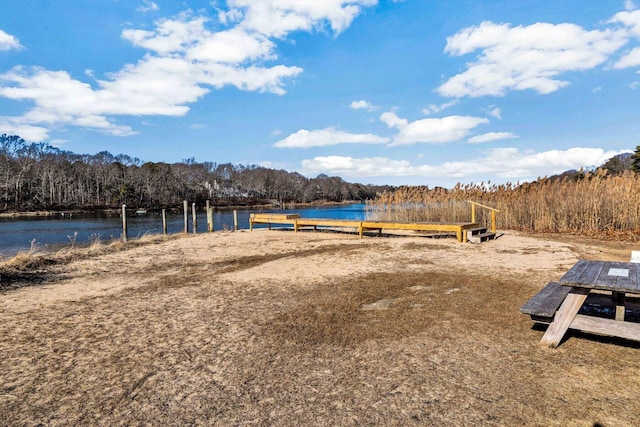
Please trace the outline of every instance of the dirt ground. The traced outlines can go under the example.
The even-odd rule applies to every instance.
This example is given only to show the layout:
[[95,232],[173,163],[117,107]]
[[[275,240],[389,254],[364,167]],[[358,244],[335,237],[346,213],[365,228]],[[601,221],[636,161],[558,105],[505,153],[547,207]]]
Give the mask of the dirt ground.
[[555,350],[538,345],[544,331],[517,309],[549,281],[556,280],[580,258],[626,260],[638,244],[607,242],[564,236],[534,236],[508,232],[495,241],[481,244],[461,244],[452,239],[433,239],[417,236],[359,238],[351,234],[255,230],[197,235],[105,253],[61,264],[52,264],[13,280],[23,288],[0,291],[0,426],[60,425],[375,426],[475,425],[578,426],[640,426],[640,347],[632,343],[573,333]]

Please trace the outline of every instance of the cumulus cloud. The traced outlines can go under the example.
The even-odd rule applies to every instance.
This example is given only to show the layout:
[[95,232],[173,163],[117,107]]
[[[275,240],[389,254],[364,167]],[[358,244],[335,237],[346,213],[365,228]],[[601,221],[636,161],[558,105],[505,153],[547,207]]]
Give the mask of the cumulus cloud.
[[370,133],[364,134],[357,134],[341,131],[334,128],[328,128],[320,130],[310,130],[302,129],[275,143],[273,146],[279,148],[305,148],[331,146],[341,144],[382,144],[390,142],[390,138],[382,137]]
[[14,36],[7,33],[0,29],[0,51],[8,51],[13,49],[17,50],[23,48],[18,39]]
[[343,176],[361,180],[370,177],[416,177],[463,180],[478,175],[488,178],[498,177],[503,180],[529,180],[539,176],[547,176],[568,170],[599,165],[621,152],[603,150],[596,148],[583,148],[577,147],[564,150],[552,150],[543,152],[523,151],[516,148],[503,148],[490,150],[484,157],[464,161],[448,162],[438,165],[414,165],[406,160],[395,160],[384,157],[356,158],[345,156],[328,156],[302,160],[302,173],[311,176],[320,173]]
[[360,100],[358,101],[352,101],[350,105],[350,108],[355,110],[360,109],[366,109],[370,111],[375,111],[378,107],[374,106],[370,103],[364,100]]
[[518,135],[514,134],[510,132],[491,132],[469,138],[468,143],[482,143],[499,140],[518,138]]
[[[460,56],[479,51],[476,60],[468,65],[467,70],[449,79],[436,90],[441,96],[458,97],[502,96],[511,91],[531,89],[541,94],[548,94],[568,85],[568,81],[560,79],[560,75],[567,72],[591,69],[607,61],[609,57],[627,43],[629,35],[629,29],[609,29],[588,31],[577,25],[566,23],[558,24],[538,23],[527,26],[514,27],[509,24],[496,24],[487,20],[479,25],[466,28],[447,38],[445,52],[453,56]],[[624,15],[620,20],[628,18]]]
[[28,141],[36,142],[40,142],[48,138],[49,129],[39,126],[35,126],[23,123],[18,119],[10,117],[0,117],[0,133],[11,135],[18,135]]
[[[115,135],[131,135],[136,133],[132,128],[116,124],[115,116],[134,115],[184,116],[189,110],[189,105],[197,101],[213,89],[232,86],[240,90],[265,92],[284,95],[286,82],[303,72],[301,67],[277,64],[276,42],[294,31],[310,31],[329,28],[336,34],[344,30],[365,7],[375,4],[377,0],[328,0],[321,2],[286,2],[271,0],[229,0],[227,13],[218,13],[219,20],[228,23],[230,28],[211,29],[210,18],[185,12],[173,17],[158,20],[152,29],[127,29],[122,32],[122,38],[147,52],[137,63],[124,65],[120,70],[106,74],[106,78],[98,79],[92,71],[88,76],[96,83],[90,84],[73,77],[65,71],[52,71],[37,67],[16,67],[0,75],[0,97],[33,103],[34,107],[22,116],[3,120],[44,130],[54,124],[80,126]],[[20,45],[14,37],[0,32],[1,47],[15,48]],[[46,132],[31,132],[39,141],[46,137]],[[144,7],[153,9],[155,3],[145,0]]]
[[228,0],[228,4],[235,14],[242,14],[241,28],[266,35],[270,37],[281,38],[293,31],[299,30],[310,31],[317,29],[321,29],[327,24],[336,35],[345,30],[361,12],[363,8],[375,5],[378,0],[326,0],[320,1],[244,0]]
[[398,117],[395,112],[384,112],[379,119],[389,127],[397,129],[398,133],[393,138],[391,146],[415,144],[416,143],[427,143],[438,144],[454,142],[467,137],[472,129],[481,124],[488,123],[489,119],[467,116],[449,116],[441,118],[430,118],[418,120],[410,122],[406,119]]
[[630,67],[636,67],[640,66],[640,47],[636,47],[630,51],[614,64],[614,68],[618,69],[622,69]]

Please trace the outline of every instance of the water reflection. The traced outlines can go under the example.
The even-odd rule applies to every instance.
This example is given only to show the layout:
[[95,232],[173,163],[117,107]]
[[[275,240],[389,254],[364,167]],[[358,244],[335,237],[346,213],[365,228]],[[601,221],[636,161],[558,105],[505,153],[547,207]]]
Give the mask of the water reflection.
[[[20,251],[29,250],[33,242],[37,249],[49,250],[61,246],[69,246],[73,243],[77,245],[87,245],[96,240],[105,242],[121,238],[122,222],[119,212],[110,213],[59,215],[47,217],[0,218],[0,255],[4,258],[11,257]],[[296,213],[309,218],[328,218],[357,220],[365,218],[365,204],[351,204],[349,205],[276,210],[280,213]],[[132,212],[128,214],[127,220],[128,238],[132,239],[147,234],[162,234],[162,221],[161,212],[149,211],[145,214],[137,215]],[[214,231],[232,230],[234,226],[233,211],[220,209],[213,214]],[[184,213],[180,211],[167,211],[167,230],[169,234],[184,232]],[[250,213],[277,212],[272,209],[238,209],[238,225],[240,229],[248,229]],[[202,211],[196,214],[197,233],[207,232],[207,223],[206,212]],[[189,210],[188,219],[188,231],[193,233],[192,214]],[[260,224],[257,228],[266,226]]]

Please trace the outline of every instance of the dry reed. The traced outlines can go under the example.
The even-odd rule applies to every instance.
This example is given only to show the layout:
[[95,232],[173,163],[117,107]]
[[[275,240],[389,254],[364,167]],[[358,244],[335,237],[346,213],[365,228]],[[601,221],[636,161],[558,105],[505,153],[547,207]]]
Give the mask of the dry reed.
[[[491,206],[499,210],[497,221],[497,228],[539,232],[578,233],[590,235],[605,235],[626,240],[640,241],[640,175],[629,171],[619,175],[610,175],[602,169],[592,173],[581,174],[576,178],[552,179],[544,178],[535,182],[520,185],[509,183],[501,185],[479,184],[457,185],[452,189],[420,187],[402,187],[394,192],[386,192],[367,204],[368,219],[396,221],[471,221],[471,210],[469,200]],[[479,207],[476,211],[476,220],[485,227],[490,225],[490,211]]]

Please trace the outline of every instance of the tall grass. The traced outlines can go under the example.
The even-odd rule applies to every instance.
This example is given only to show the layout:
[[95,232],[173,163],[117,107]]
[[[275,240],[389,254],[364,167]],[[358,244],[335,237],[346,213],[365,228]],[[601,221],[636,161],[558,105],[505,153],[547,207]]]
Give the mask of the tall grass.
[[[382,194],[367,204],[367,218],[374,220],[405,221],[471,221],[470,200],[501,210],[497,215],[497,228],[543,232],[580,233],[591,235],[608,235],[636,241],[640,239],[640,175],[629,171],[621,175],[610,176],[605,169],[591,173],[581,174],[575,178],[553,179],[541,179],[533,183],[518,185],[510,183],[500,185],[478,184],[458,185],[451,189],[420,187],[402,187],[395,191]],[[476,220],[483,225],[490,226],[490,211],[478,208],[476,212]]]

